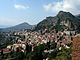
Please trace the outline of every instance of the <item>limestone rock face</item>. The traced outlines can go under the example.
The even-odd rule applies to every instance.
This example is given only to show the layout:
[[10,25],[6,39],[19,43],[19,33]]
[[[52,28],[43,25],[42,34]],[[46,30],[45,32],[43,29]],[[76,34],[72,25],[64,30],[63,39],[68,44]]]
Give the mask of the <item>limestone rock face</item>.
[[60,11],[56,16],[52,17],[50,17],[52,16],[48,17],[42,21],[38,24],[37,25],[35,29],[38,30],[44,29],[43,30],[46,28],[49,29],[51,28],[62,29],[72,30],[76,30],[80,29],[79,27],[80,25],[80,19],[73,15],[69,12]]

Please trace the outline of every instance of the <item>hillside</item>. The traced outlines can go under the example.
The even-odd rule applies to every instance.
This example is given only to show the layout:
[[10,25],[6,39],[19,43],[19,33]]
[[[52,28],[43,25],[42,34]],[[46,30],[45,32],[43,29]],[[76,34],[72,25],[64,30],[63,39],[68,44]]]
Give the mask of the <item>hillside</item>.
[[18,31],[26,29],[32,29],[33,27],[33,25],[29,25],[29,24],[25,22],[20,24],[19,24],[15,26],[10,27],[1,29],[1,31],[6,32],[13,31],[11,32],[15,31]]
[[38,24],[37,25],[35,29],[36,30],[44,30],[45,28],[50,29],[51,28],[55,28],[57,30],[66,30],[64,29],[69,30],[74,30],[79,31],[80,21],[80,19],[69,12],[60,11],[56,16],[52,17],[48,17],[42,21]]

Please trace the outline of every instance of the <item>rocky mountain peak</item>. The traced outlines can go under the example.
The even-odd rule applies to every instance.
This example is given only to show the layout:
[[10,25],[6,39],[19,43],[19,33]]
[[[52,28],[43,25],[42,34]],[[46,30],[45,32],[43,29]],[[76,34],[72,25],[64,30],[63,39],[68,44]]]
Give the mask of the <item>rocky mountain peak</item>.
[[50,29],[51,28],[55,28],[59,30],[63,29],[64,31],[64,29],[71,30],[78,30],[78,29],[80,25],[80,19],[79,19],[75,16],[69,12],[61,11],[55,16],[53,17],[48,17],[42,21],[38,24],[37,25],[36,29],[38,30],[43,29],[44,30],[46,28]]
[[69,17],[67,18],[71,17],[74,17],[74,15],[73,15],[69,12],[61,11],[56,15],[59,17],[67,17],[65,18]]

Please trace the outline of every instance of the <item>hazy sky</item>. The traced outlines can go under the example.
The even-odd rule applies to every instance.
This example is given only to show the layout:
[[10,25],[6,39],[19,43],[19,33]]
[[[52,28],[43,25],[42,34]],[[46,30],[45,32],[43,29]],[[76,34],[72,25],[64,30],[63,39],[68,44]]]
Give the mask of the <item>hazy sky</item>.
[[48,16],[53,16],[57,14],[60,10],[67,11],[68,11],[74,14],[79,14],[80,12],[80,0],[0,0],[0,28],[2,28],[16,25],[20,23],[27,22],[32,25],[39,23],[41,21]]

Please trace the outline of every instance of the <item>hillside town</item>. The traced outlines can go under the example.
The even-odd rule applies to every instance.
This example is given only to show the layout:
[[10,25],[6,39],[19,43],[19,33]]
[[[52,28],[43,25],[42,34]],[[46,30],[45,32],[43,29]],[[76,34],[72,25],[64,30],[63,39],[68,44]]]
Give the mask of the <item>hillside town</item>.
[[[79,41],[77,37],[78,35],[80,38],[80,18],[77,17],[68,12],[61,11],[54,17],[48,17],[36,25],[33,26],[28,24],[29,23],[24,23],[17,25],[13,27],[2,29],[0,33],[0,60],[77,60],[80,58],[77,55],[80,49],[78,48],[77,48],[79,44],[78,41]],[[30,25],[30,29],[26,29],[28,28],[27,27],[29,28]],[[74,58],[76,56],[79,58]]]
[[[18,53],[16,52],[21,52],[25,54],[29,53],[30,52],[34,52],[36,47],[38,47],[38,46],[43,44],[44,45],[46,46],[44,47],[43,51],[45,54],[48,53],[48,54],[54,51],[62,50],[62,48],[69,49],[71,48],[72,39],[76,34],[76,32],[74,31],[58,31],[58,33],[55,29],[49,32],[48,33],[46,28],[43,32],[38,31],[40,32],[33,31],[35,32],[29,31],[30,32],[25,31],[21,31],[15,32],[11,34],[11,32],[6,34],[8,34],[8,37],[12,35],[14,36],[15,40],[13,40],[13,43],[9,45],[5,46],[7,47],[2,48],[0,53],[1,53],[0,59],[4,59],[3,58],[10,60],[15,60],[15,57],[8,57],[8,58],[4,56],[10,53],[14,52]],[[42,59],[44,60],[48,60],[50,59],[46,56],[47,57]]]
[[0,60],[80,60],[80,0],[0,0]]

